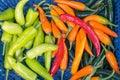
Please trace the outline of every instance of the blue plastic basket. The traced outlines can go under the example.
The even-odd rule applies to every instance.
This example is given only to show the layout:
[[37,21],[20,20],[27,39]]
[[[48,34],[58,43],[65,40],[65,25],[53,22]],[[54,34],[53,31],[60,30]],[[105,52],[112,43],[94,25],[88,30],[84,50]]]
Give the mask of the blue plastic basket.
[[[119,54],[120,50],[120,41],[119,43],[120,39],[120,0],[113,0],[114,4],[115,12],[114,10],[115,14],[114,13],[115,17],[115,24],[119,25],[117,26],[119,27],[115,28],[115,31],[118,33],[119,37],[114,39],[113,41],[115,48],[116,49],[115,54],[119,63],[119,68],[120,66],[120,52]],[[1,12],[9,7],[15,8],[15,7],[19,0],[0,0],[0,12]],[[0,54],[0,80],[5,80],[5,69],[3,67],[3,56]],[[16,74],[15,73],[14,71],[10,71],[9,74],[9,78],[7,79],[12,80],[23,80],[21,77]],[[41,0],[29,0],[29,1],[25,6],[24,10],[26,13],[29,7],[32,7],[33,3],[37,3],[36,4]],[[71,78],[70,70],[71,62],[73,61],[69,60],[69,64],[68,64],[69,66],[67,70],[65,72],[64,78],[65,80],[69,80],[70,76]],[[60,78],[60,74],[61,74],[60,70],[59,70],[54,77],[55,80],[61,80]],[[2,47],[3,45],[1,41],[0,44],[0,53],[1,53],[2,53]],[[41,57],[39,58],[40,62],[40,63],[44,63],[45,62],[41,60],[43,60],[43,57]],[[46,0],[46,3],[53,3],[53,0]],[[79,1],[84,2],[87,0],[76,0]],[[2,32],[0,28],[0,37]],[[40,79],[42,80],[41,76]]]

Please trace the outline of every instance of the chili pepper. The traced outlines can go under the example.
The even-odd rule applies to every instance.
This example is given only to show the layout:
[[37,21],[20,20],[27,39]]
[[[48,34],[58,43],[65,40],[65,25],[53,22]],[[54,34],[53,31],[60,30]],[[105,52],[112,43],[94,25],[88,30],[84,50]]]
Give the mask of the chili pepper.
[[[54,58],[55,57],[58,50],[58,49],[52,52],[52,58]],[[60,37],[59,39],[58,37],[57,42],[56,44],[59,45],[59,43]]]
[[58,49],[54,62],[50,71],[51,76],[54,76],[58,69],[63,58],[64,49],[64,45],[63,40],[64,42],[63,36],[62,38],[61,36],[58,46],[59,44]]
[[116,73],[120,74],[120,73],[117,61],[115,57],[114,53],[106,49],[104,45],[102,43],[102,46],[104,49],[106,53],[105,52],[105,56],[108,62],[113,69],[113,71],[114,69]]
[[34,23],[37,18],[39,14],[39,13],[40,12],[36,11],[39,6],[46,1],[42,1],[39,3],[38,4],[34,9],[34,10],[31,8],[30,7],[26,15],[26,21],[25,25],[26,27],[30,26]]
[[76,38],[76,44],[75,57],[72,63],[71,72],[73,74],[75,74],[77,72],[79,65],[81,61],[82,56],[85,46],[86,38],[86,34],[83,29],[80,29],[80,30]]
[[35,38],[33,46],[34,46],[34,47],[39,45],[40,44],[44,42],[44,33],[41,26],[38,28],[38,32]]
[[106,45],[110,45],[114,50],[114,45],[113,47],[110,37],[101,31],[96,29],[94,29],[94,30],[100,41]]
[[117,33],[113,31],[106,26],[103,25],[97,22],[93,21],[89,21],[89,23],[91,26],[92,27],[96,29],[100,30],[105,33],[109,35],[114,37],[118,37]]
[[3,21],[2,28],[3,30],[11,34],[20,34],[24,31],[23,30],[20,25],[12,22],[5,21],[4,23]]
[[30,39],[32,40],[28,41],[24,47],[24,48],[29,49],[32,47],[34,40],[35,39]]
[[73,22],[77,24],[83,28],[93,43],[95,47],[97,52],[97,56],[99,56],[101,48],[100,46],[100,42],[99,42],[98,38],[94,32],[91,28],[91,27],[87,25],[84,21],[77,17],[66,14],[64,14],[60,16],[60,19],[64,21],[68,20],[69,21]]
[[[66,33],[68,30],[64,23],[59,19],[55,17],[52,17],[52,18],[59,29],[64,33]],[[59,16],[57,12],[56,11],[52,9],[51,11],[50,9],[50,14],[53,16]]]
[[89,46],[87,39],[86,38],[85,46],[85,50],[92,56],[94,56]]
[[51,22],[53,35],[55,38],[60,38],[61,34],[60,30],[58,29],[56,25],[53,21],[53,19]]
[[35,72],[41,76],[45,79],[49,80],[53,80],[52,76],[48,73],[48,72],[39,62],[34,59],[29,59],[28,57],[25,61],[28,66]]
[[10,56],[8,58],[8,62],[15,72],[23,78],[27,80],[36,80],[37,76],[37,74],[32,71],[21,63],[19,62],[16,63],[16,60]]
[[93,77],[89,80],[106,80],[111,79],[112,76],[113,78],[115,71],[113,70],[111,74],[108,76],[104,78],[98,77],[100,76]]
[[67,38],[70,42],[70,46],[69,50],[71,50],[73,41],[75,41],[75,39],[79,29],[79,25],[75,25],[75,26],[71,31],[67,37]]
[[[108,12],[107,10],[108,14],[108,18],[110,22],[113,22],[114,20],[114,14],[113,10],[114,12],[113,4],[112,0],[107,0],[107,4]],[[109,25],[110,28],[113,28],[111,27],[113,26]]]
[[80,2],[74,1],[64,1],[60,0],[62,1],[55,0],[55,2],[65,4],[75,9],[83,11],[95,11],[89,8],[84,4]]
[[15,16],[15,10],[13,8],[9,8],[0,13],[0,21],[5,20],[13,19]]
[[114,24],[113,24],[107,19],[102,16],[96,15],[90,15],[86,17],[85,16],[84,21],[87,22],[91,20],[98,22],[102,24],[108,24],[113,26],[117,26]]
[[[17,50],[26,45],[27,42],[35,37],[37,33],[37,31],[34,27],[30,26],[32,27],[28,27],[27,30],[26,28],[19,38],[17,38],[17,39],[11,46],[9,50],[8,55],[9,55],[13,56],[16,50]],[[18,43],[19,43],[19,44],[18,45]]]
[[[45,67],[48,72],[49,72],[51,64],[51,56],[52,52],[50,51],[44,53],[45,61]],[[45,39],[45,43],[52,43],[52,36],[46,36]]]
[[63,9],[66,13],[71,15],[74,16],[75,16],[75,14],[72,8],[67,5],[63,4],[59,4],[58,2],[58,6]]
[[[45,14],[44,10],[40,7],[38,7],[39,15],[40,20],[42,23],[42,27],[44,32],[48,34],[51,33],[52,29],[51,30],[51,25],[49,21],[45,15]],[[33,5],[36,6],[36,4]]]
[[2,41],[4,45],[3,46],[3,50],[1,51],[3,51],[2,55],[4,55],[5,54],[6,46],[10,41],[11,43],[12,37],[12,35],[4,31],[3,31],[2,35],[1,40]]
[[86,66],[74,74],[70,79],[71,80],[77,80],[77,79],[82,77],[85,76],[89,75],[90,74],[94,71],[92,66],[90,65],[88,65]]
[[21,2],[20,0],[16,6],[15,11],[15,18],[17,23],[21,25],[24,25],[25,24],[25,20],[23,11],[24,5],[30,0],[21,0]]
[[15,54],[15,57],[17,61],[21,61],[22,57],[23,59],[23,54],[24,48],[20,48],[22,49],[18,49]]
[[45,43],[43,44],[41,44],[35,47],[28,51],[27,50],[26,57],[27,57],[31,59],[36,58],[34,57],[40,56],[45,52],[49,51],[53,51],[57,49],[58,48],[57,45]]
[[89,11],[84,12],[82,11],[74,10],[75,13],[78,17],[83,18],[90,15],[99,13],[104,9],[105,5],[106,4],[102,4],[95,10],[97,11],[93,11],[89,12],[91,11],[87,12]]
[[11,46],[17,39],[19,37],[17,35],[13,35],[12,41],[10,43]]
[[67,47],[65,41],[64,42],[64,53],[63,58],[60,64],[61,74],[61,80],[65,80],[63,78],[64,72],[67,68],[68,64],[68,52]]

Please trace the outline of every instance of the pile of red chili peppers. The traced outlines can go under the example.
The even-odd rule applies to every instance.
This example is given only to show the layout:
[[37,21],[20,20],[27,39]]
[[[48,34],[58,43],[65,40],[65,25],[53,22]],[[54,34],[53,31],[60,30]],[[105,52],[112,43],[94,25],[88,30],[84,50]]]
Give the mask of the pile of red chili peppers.
[[[4,66],[6,70],[6,80],[8,79],[9,74],[9,70],[13,70],[21,77],[26,80],[36,80],[38,75],[42,77],[46,80],[54,80],[54,76],[57,72],[60,67],[61,73],[61,80],[79,80],[77,79],[84,80],[106,80],[111,79],[116,80],[120,80],[120,72],[117,60],[113,52],[115,49],[112,43],[111,37],[118,37],[118,34],[111,29],[118,25],[113,24],[113,17],[114,19],[113,10],[113,4],[112,0],[88,0],[88,2],[84,3],[73,0],[53,0],[58,4],[48,4],[43,1],[37,4],[33,4],[34,8],[29,8],[26,15],[24,15],[23,7],[29,2],[29,0],[20,0],[16,6],[15,9],[9,8],[0,13],[0,24],[3,31],[1,39],[4,45],[3,46]],[[63,76],[67,74],[65,72],[68,68],[69,61],[72,61],[70,68],[70,73],[68,73],[73,75],[67,79]],[[37,60],[39,56],[44,56],[44,66]],[[102,16],[99,15],[100,12],[104,12],[104,15]],[[107,3],[107,7],[106,8],[105,3]],[[52,19],[48,19],[49,16]],[[53,59],[53,64],[52,62]]]

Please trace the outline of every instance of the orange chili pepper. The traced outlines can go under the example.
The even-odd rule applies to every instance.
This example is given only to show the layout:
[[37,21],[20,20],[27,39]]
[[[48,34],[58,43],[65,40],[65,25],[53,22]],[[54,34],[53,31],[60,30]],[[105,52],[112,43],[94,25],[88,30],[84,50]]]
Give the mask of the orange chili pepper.
[[117,61],[114,55],[111,51],[107,51],[105,55],[107,60],[110,65],[116,72],[116,73],[120,74],[120,73]]
[[91,56],[94,56],[89,46],[88,41],[86,38],[85,49]]
[[79,65],[81,61],[82,56],[85,46],[86,38],[86,34],[83,29],[80,29],[79,33],[77,35],[76,40],[76,44],[75,57],[72,63],[71,72],[73,74],[75,74],[77,71],[79,67]]
[[88,10],[94,11],[89,8],[84,4],[80,2],[74,1],[66,1],[58,0],[54,0],[55,2],[65,4],[75,9],[83,11]]
[[101,31],[97,29],[94,29],[94,30],[100,41],[106,45],[110,45],[111,44],[111,40],[110,37]]
[[64,55],[60,65],[61,72],[62,70],[61,78],[63,78],[64,72],[67,68],[68,64],[68,52],[67,47],[65,41],[64,42]]
[[99,80],[99,77],[97,75],[96,77],[93,77],[89,80]]
[[[55,17],[52,17],[52,19],[53,19],[55,23],[58,27],[63,33],[66,33],[68,30],[64,23],[59,19]],[[51,9],[50,12],[51,15],[54,16],[59,16],[57,12],[53,9]]]
[[89,23],[91,26],[92,27],[96,29],[100,30],[105,33],[109,35],[114,37],[118,37],[117,33],[113,31],[106,26],[95,21],[89,21]]
[[75,14],[72,8],[65,4],[62,4],[58,3],[58,6],[64,10],[67,14],[69,14],[73,16],[75,16]]
[[74,74],[70,79],[71,80],[76,80],[80,78],[88,75],[92,73],[93,73],[94,70],[93,69],[91,65],[87,65],[87,66],[83,68]]
[[[38,8],[40,21],[42,22],[42,26],[43,30],[46,34],[48,34],[52,32],[51,25],[49,21],[45,15],[44,10],[39,6]],[[36,6],[36,4],[33,5]]]
[[75,42],[75,39],[77,35],[79,29],[79,25],[75,25],[75,26],[71,31],[67,37],[67,38],[70,42],[70,48],[69,48],[71,51],[72,44],[74,40]]
[[60,30],[59,30],[56,25],[52,20],[51,22],[53,35],[55,38],[60,38],[61,34]]
[[113,24],[107,19],[102,16],[96,15],[92,14],[94,15],[90,15],[84,18],[84,21],[87,22],[92,20],[98,22],[102,24],[108,24],[113,26],[117,26]]

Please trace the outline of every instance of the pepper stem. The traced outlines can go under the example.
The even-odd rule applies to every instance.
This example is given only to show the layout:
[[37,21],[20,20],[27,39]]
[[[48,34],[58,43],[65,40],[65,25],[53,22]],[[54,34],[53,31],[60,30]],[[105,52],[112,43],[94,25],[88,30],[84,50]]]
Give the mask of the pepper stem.
[[44,0],[39,3],[38,4],[34,9],[35,12],[39,6],[45,2],[45,0]]
[[114,27],[118,27],[118,25],[116,25],[110,22],[108,22],[108,24]]
[[50,4],[46,3],[44,5],[48,6],[48,9],[51,10]]
[[61,80],[65,80],[63,78],[64,74],[64,70],[61,70]]
[[74,59],[74,55],[72,53],[70,49],[69,51],[69,55],[72,60]]
[[106,53],[108,51],[105,46],[101,43],[102,46]]
[[73,28],[74,27],[69,26],[67,33],[66,33],[64,38],[66,38]]
[[6,52],[7,42],[4,42],[2,55],[4,56]]
[[21,62],[27,58],[26,56],[22,58],[20,58],[22,59],[17,61],[17,62]]
[[35,27],[37,30],[39,28],[42,23],[43,22],[39,22]]
[[85,10],[88,11],[97,11],[89,8],[89,7],[85,6]]
[[100,80],[107,80],[113,76],[115,72],[115,70],[113,70],[111,74],[107,77],[103,78],[100,78]]
[[102,63],[98,65],[93,67],[94,71],[95,70],[99,68],[104,64]]
[[6,69],[6,79],[4,80],[8,80],[9,69]]
[[72,43],[74,42],[70,41],[69,42],[70,45],[69,50],[73,49],[72,48]]
[[112,43],[110,43],[109,45],[114,51],[115,49]]

